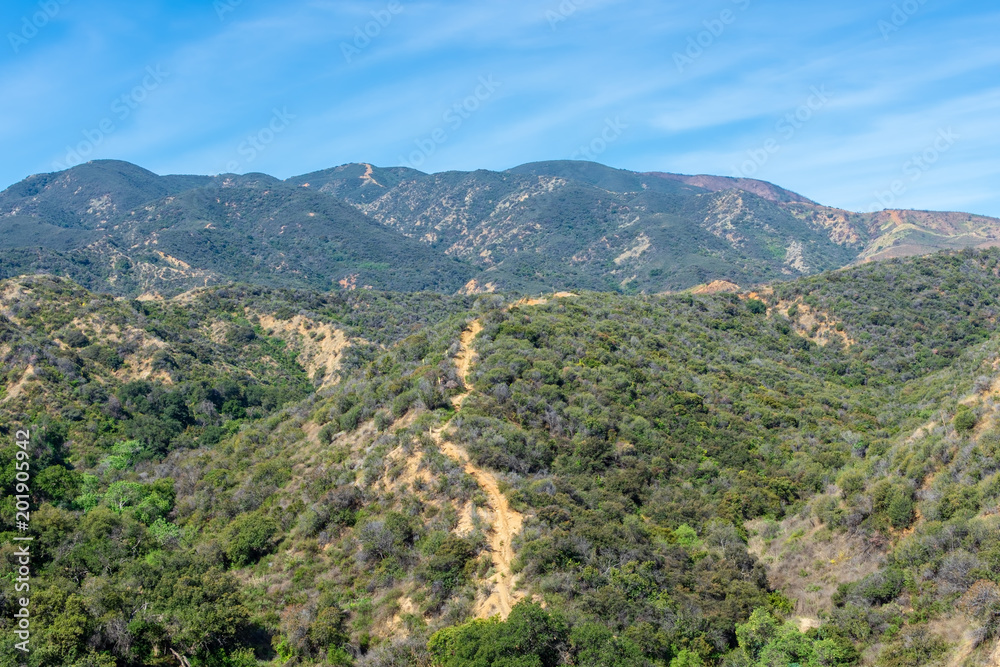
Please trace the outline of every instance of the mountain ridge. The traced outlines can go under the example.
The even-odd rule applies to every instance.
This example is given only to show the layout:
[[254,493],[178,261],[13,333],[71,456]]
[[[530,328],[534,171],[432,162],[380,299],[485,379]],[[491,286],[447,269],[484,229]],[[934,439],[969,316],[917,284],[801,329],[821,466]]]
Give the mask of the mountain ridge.
[[527,293],[578,289],[632,293],[676,291],[719,280],[750,286],[807,275],[870,260],[1000,244],[1000,220],[972,214],[890,210],[878,213],[858,213],[826,207],[776,185],[750,179],[628,171],[580,161],[534,162],[503,171],[425,173],[408,168],[352,163],[282,180],[265,174],[201,176],[161,176],[123,161],[95,161],[60,172],[32,176],[0,193],[0,278],[36,272],[65,275],[92,289],[109,289],[118,295],[175,294],[200,286],[244,280],[279,287],[433,290],[446,293],[509,290]]

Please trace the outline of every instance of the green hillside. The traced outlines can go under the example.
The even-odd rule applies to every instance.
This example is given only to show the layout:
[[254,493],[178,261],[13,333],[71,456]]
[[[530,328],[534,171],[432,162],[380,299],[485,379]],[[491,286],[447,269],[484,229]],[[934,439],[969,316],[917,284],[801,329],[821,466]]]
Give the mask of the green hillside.
[[371,180],[349,194],[347,184],[362,178],[347,168],[337,172],[341,182],[323,184],[321,191],[345,197],[371,218],[450,255],[460,257],[480,269],[476,285],[531,292],[583,289],[632,293],[677,290],[723,278],[742,284],[757,284],[844,266],[855,258],[858,250],[832,241],[824,230],[811,227],[774,203],[741,189],[717,193],[667,180],[586,163],[555,162],[529,165],[505,172],[452,172],[430,175],[402,175],[400,182]]
[[[370,290],[319,292],[251,286],[212,287],[162,301],[131,301],[89,292],[62,277],[23,277],[0,282],[4,511],[14,516],[16,429],[32,428],[33,665],[434,665],[992,665],[1000,613],[997,390],[1000,250],[875,263],[778,284],[755,293],[651,296],[580,292],[529,299],[507,294],[464,296]],[[16,596],[10,576],[0,583],[4,630],[0,664],[20,664],[9,632]],[[10,572],[16,561],[9,531],[0,550]]]
[[239,281],[279,288],[429,290],[447,294],[515,291],[525,293],[585,290],[631,294],[673,292],[721,280],[749,287],[816,274],[862,261],[1000,245],[1000,220],[966,214],[911,211],[856,213],[825,207],[777,186],[748,179],[631,172],[588,162],[556,161],[534,163],[501,172],[483,170],[426,174],[412,169],[350,164],[281,181],[265,174],[202,176],[161,176],[122,161],[95,161],[58,173],[33,176],[0,193],[0,279],[39,272],[67,277],[90,289],[130,297],[172,296],[197,288]]
[[34,177],[0,195],[18,215],[0,219],[0,277],[42,272],[66,276],[89,288],[134,297],[146,293],[175,294],[205,285],[242,281],[278,287],[329,289],[370,287],[380,289],[457,291],[473,274],[472,268],[397,234],[372,221],[347,204],[262,174],[214,177],[159,177],[126,163],[98,162],[80,166],[55,177]]
[[130,163],[117,161],[96,161],[62,172],[32,176],[0,193],[0,210],[7,215],[33,216],[62,227],[91,229],[104,226],[133,208],[154,200],[208,184],[212,180],[205,176],[160,176]]

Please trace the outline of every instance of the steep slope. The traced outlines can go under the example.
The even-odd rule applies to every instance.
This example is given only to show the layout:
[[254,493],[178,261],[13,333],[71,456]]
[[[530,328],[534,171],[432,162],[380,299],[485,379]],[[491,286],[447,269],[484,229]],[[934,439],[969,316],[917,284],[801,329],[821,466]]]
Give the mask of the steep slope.
[[[393,187],[362,186],[367,196],[354,202],[365,214],[413,238],[484,268],[475,283],[530,292],[574,288],[648,292],[680,289],[720,277],[751,284],[843,266],[854,258],[855,252],[828,239],[824,232],[800,224],[797,219],[767,200],[739,190],[715,194],[666,179],[653,178],[588,163],[551,162],[527,165],[500,174],[491,172],[449,173],[406,178]],[[340,171],[346,181],[362,180],[353,168]],[[349,185],[326,185],[329,192],[350,191]]]
[[868,232],[874,239],[859,256],[866,261],[926,254],[944,249],[955,250],[966,248],[986,248],[1000,245],[1000,226],[995,219],[959,213],[939,213],[924,211],[886,211],[867,216]]
[[[430,432],[430,436],[446,455],[462,466],[466,473],[472,476],[487,496],[492,518],[490,542],[490,555],[495,573],[490,579],[491,592],[476,604],[475,613],[478,618],[488,618],[498,614],[503,620],[509,616],[515,603],[524,596],[515,592],[512,567],[514,558],[513,547],[514,539],[519,535],[523,521],[522,515],[511,509],[507,499],[500,490],[495,476],[471,462],[467,453],[448,439],[446,424]],[[459,377],[463,384],[467,384],[474,353],[472,345],[476,337],[482,330],[482,324],[475,319],[462,334],[459,351],[455,359]],[[452,397],[451,401],[457,413],[472,390]]]
[[591,163],[557,161],[531,164],[516,168],[513,172],[555,176],[569,176],[619,192],[665,188],[662,183],[683,184],[689,188],[712,192],[739,190],[753,194],[776,204],[816,230],[826,232],[834,242],[860,252],[861,261],[928,254],[941,250],[991,247],[1000,243],[1000,223],[997,219],[961,213],[892,210],[876,213],[856,213],[821,205],[799,194],[766,182],[753,179],[702,175],[692,176],[655,172],[642,174],[612,169]]
[[160,176],[127,162],[104,160],[84,164],[62,172],[32,176],[0,193],[0,217],[29,216],[57,226],[91,229],[105,228],[134,208],[150,201],[208,184],[212,179],[207,176]]
[[[0,236],[5,248],[0,274],[6,278],[37,270],[66,275],[89,287],[134,296],[145,293],[175,294],[193,288],[237,280],[266,285],[325,289],[356,288],[456,291],[471,277],[473,269],[371,221],[344,202],[258,174],[199,178],[157,176],[123,163],[91,163],[52,177],[36,177],[3,193],[16,215],[0,218]],[[22,198],[32,193],[29,204]]]
[[418,180],[428,177],[422,172],[404,167],[390,168],[380,168],[366,164],[349,164],[288,179],[288,183],[326,193],[354,204],[365,204],[370,203],[392,188],[407,180]]
[[151,203],[122,222],[115,239],[126,253],[163,253],[217,276],[212,282],[238,280],[263,284],[327,289],[372,287],[383,289],[456,291],[472,272],[459,261],[441,256],[435,251],[372,222],[347,204],[302,188],[294,188],[276,181],[249,186],[224,181],[219,188],[202,188]]
[[293,181],[317,181],[321,190],[350,201],[366,214],[411,237],[485,268],[467,288],[474,292],[507,288],[530,291],[578,287],[647,292],[681,289],[720,279],[749,285],[808,274],[871,259],[924,254],[943,249],[989,247],[1000,241],[1000,220],[964,214],[899,211],[855,213],[827,207],[772,184],[751,179],[631,172],[586,162],[552,161],[527,164],[501,173],[483,171],[429,175],[405,169],[380,169],[367,165],[348,165]]
[[264,174],[161,177],[127,163],[100,160],[59,173],[31,177],[0,194],[0,277],[43,272],[68,276],[88,287],[127,296],[174,294],[195,287],[240,280],[265,285],[322,289],[355,288],[480,292],[515,290],[524,293],[570,289],[646,293],[676,291],[719,280],[749,286],[808,275],[865,261],[1000,244],[1000,220],[966,214],[907,211],[856,213],[825,207],[778,186],[750,179],[632,172],[587,162],[559,161],[531,163],[504,172],[478,171],[426,174],[412,169],[350,164],[281,181]]
[[[588,293],[537,298],[276,290],[245,286],[201,289],[167,301],[134,302],[90,293],[60,278],[36,277],[0,282],[0,425],[31,430],[34,638],[33,667],[114,660],[121,664],[248,663],[451,665],[478,658],[493,665],[516,657],[536,664],[621,665],[677,664],[986,665],[996,647],[1000,576],[997,396],[1000,250],[873,263],[743,293],[636,296]],[[14,502],[15,469],[3,467],[4,503]],[[7,613],[0,656],[14,656]],[[17,445],[8,437],[3,460],[14,461]],[[12,580],[2,578],[3,601],[13,599]],[[4,546],[0,555],[12,567],[13,547]]]
[[691,176],[658,172],[650,172],[644,176],[663,180],[677,182],[714,192],[736,189],[750,192],[770,201],[781,204],[788,203],[817,204],[798,194],[766,182],[747,178],[739,178],[703,175]]
[[[687,184],[677,179],[651,178],[647,175],[584,161],[546,161],[526,164],[510,169],[509,173],[527,175],[557,177],[594,186],[610,192],[623,193],[651,190],[668,194],[689,195],[715,191],[695,184]],[[732,187],[725,189],[736,189]]]

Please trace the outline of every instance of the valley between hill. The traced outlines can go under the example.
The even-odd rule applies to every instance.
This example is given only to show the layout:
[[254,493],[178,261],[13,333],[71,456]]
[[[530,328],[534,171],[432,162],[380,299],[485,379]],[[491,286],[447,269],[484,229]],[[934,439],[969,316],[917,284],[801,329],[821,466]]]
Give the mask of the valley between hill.
[[[367,290],[320,292],[241,285],[201,288],[173,298],[137,301],[91,292],[61,277],[29,276],[0,282],[1,423],[6,431],[31,425],[36,647],[30,665],[331,664],[368,666],[497,664],[576,665],[990,665],[1000,636],[1000,467],[998,406],[1000,251],[990,249],[877,262],[746,291],[729,285],[660,296],[597,293],[444,295]],[[14,503],[15,443],[4,448],[4,503]],[[13,581],[2,579],[3,601],[13,599]],[[3,643],[0,658],[12,660],[12,644]],[[13,547],[0,550],[11,568]]]

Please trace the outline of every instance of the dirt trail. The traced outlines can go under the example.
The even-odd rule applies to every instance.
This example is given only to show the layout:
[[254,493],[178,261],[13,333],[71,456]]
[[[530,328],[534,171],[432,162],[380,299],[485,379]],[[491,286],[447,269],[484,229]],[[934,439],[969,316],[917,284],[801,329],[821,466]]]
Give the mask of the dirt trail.
[[17,398],[21,395],[28,382],[36,376],[34,365],[29,365],[18,381],[7,389],[6,393],[0,401],[1,405]]
[[[972,654],[975,648],[974,643],[970,640],[966,640],[950,658],[947,664],[947,667],[962,667],[966,661]],[[995,665],[996,663],[991,661],[989,665]]]
[[466,391],[458,396],[453,397],[452,402],[455,407],[456,411],[460,409],[463,402],[471,392],[468,382],[468,378],[473,360],[474,356],[474,352],[472,348],[472,343],[479,334],[483,330],[483,326],[479,320],[474,320],[462,334],[460,340],[460,349],[455,358],[455,362],[459,376],[463,383],[466,387]]
[[366,172],[360,177],[362,181],[381,187],[381,184],[376,181],[373,176],[373,165],[365,163]]
[[[489,539],[494,574],[489,580],[492,585],[492,590],[489,596],[482,600],[477,600],[474,611],[477,618],[486,618],[498,614],[505,620],[512,608],[524,596],[514,591],[512,565],[514,554],[511,543],[520,532],[523,521],[522,515],[512,509],[506,497],[501,491],[494,475],[472,463],[464,450],[448,440],[445,434],[448,424],[431,431],[431,436],[438,445],[443,453],[463,466],[465,472],[472,476],[488,497],[489,506],[493,514],[493,524]],[[462,333],[460,350],[455,360],[460,378],[467,387],[464,393],[452,398],[452,402],[457,411],[471,392],[468,382],[468,377],[474,356],[472,344],[475,338],[482,330],[482,325],[477,319]]]
[[805,633],[812,629],[816,629],[820,628],[822,624],[820,620],[812,617],[799,617],[795,619],[800,632]]
[[[545,305],[549,302],[549,297],[541,296],[536,298],[528,297],[523,298],[508,306],[507,311],[517,307],[528,307],[532,306]],[[570,292],[559,292],[552,294],[551,298],[561,299],[578,297],[577,294]]]
[[471,463],[466,453],[453,443],[443,438],[439,430],[431,434],[439,443],[443,453],[464,466],[465,472],[473,476],[488,498],[494,519],[489,539],[490,547],[495,573],[489,580],[493,589],[488,598],[476,602],[475,613],[477,618],[487,618],[498,613],[503,620],[508,616],[512,608],[524,595],[514,592],[512,565],[514,553],[511,543],[521,531],[523,516],[511,508],[507,499],[500,490],[496,479],[493,475]]
[[991,654],[989,658],[987,663],[988,667],[1000,667],[1000,642],[998,642],[995,648]]

